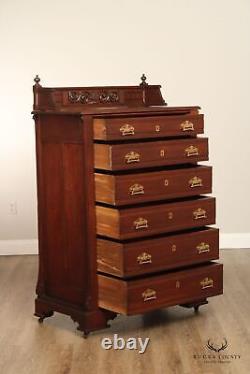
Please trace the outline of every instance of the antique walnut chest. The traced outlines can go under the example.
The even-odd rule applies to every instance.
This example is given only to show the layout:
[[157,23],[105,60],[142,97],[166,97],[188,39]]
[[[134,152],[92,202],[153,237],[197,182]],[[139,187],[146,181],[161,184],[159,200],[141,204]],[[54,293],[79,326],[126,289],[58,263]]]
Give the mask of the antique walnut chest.
[[197,163],[208,160],[208,139],[199,135],[204,133],[204,117],[199,107],[168,107],[162,97],[159,85],[148,85],[143,74],[140,85],[134,86],[45,88],[40,85],[40,78],[36,75],[34,88],[34,115],[36,134],[39,240],[39,270],[35,314],[40,321],[56,312],[64,313],[71,316],[85,336],[90,332],[107,326],[107,322],[119,313],[127,315],[140,314],[154,309],[177,305],[197,308],[207,302],[208,297],[223,294],[223,265],[213,261],[219,258],[219,229],[208,227],[215,224],[215,198],[203,195],[212,193],[212,168]]

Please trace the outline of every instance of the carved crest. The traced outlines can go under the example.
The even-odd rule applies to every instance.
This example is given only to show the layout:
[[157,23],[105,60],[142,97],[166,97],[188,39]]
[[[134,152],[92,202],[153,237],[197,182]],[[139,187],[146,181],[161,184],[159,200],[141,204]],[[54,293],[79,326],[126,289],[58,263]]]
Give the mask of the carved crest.
[[74,104],[78,103],[83,104],[96,104],[111,103],[115,103],[119,101],[119,97],[118,92],[112,91],[113,92],[108,92],[106,91],[100,92],[76,91],[69,91],[68,95],[68,99],[70,103]]

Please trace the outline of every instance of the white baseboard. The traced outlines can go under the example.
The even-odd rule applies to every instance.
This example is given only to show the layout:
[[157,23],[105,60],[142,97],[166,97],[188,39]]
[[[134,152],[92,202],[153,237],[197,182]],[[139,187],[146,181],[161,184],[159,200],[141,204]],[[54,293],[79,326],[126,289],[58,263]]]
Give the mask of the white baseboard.
[[34,254],[38,254],[38,240],[36,239],[29,239],[25,240],[0,240],[0,255],[17,255]]
[[[29,239],[25,240],[0,240],[0,255],[19,255],[34,254],[38,254],[38,243],[37,239]],[[246,248],[250,248],[250,233],[220,233],[220,249]]]
[[220,236],[220,248],[223,249],[235,249],[239,248],[248,249],[250,248],[250,233],[221,233]]

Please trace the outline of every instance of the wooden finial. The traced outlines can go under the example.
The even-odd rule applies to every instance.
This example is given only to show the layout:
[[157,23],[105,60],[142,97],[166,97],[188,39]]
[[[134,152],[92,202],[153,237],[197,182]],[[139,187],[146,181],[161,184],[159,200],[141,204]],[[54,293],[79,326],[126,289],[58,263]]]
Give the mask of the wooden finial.
[[40,78],[37,74],[34,79],[34,80],[36,84],[36,85],[40,85],[39,82],[40,82]]
[[144,73],[143,73],[141,77],[141,81],[142,81],[140,84],[140,86],[147,86],[148,84],[147,82],[146,84],[146,79],[147,79]]

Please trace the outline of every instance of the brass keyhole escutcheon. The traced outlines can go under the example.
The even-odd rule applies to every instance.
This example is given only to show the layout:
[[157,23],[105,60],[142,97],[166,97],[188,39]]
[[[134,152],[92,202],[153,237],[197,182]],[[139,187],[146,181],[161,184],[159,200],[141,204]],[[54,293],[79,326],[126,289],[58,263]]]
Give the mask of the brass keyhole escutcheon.
[[156,132],[160,132],[160,125],[155,125],[155,130]]
[[176,281],[176,288],[180,288],[180,281]]
[[160,150],[160,155],[161,157],[165,157],[165,150],[163,149]]
[[173,219],[173,212],[168,212],[168,219]]
[[173,244],[171,248],[172,252],[175,252],[177,248],[176,245]]

